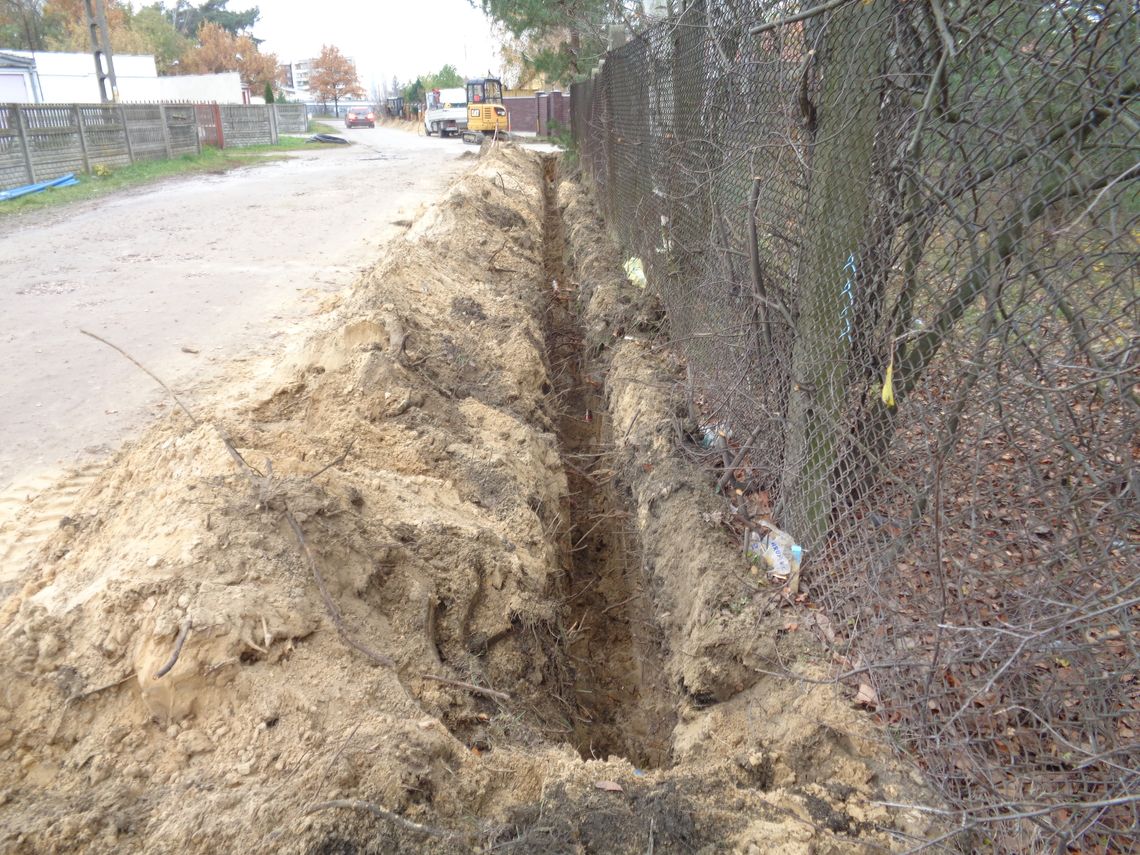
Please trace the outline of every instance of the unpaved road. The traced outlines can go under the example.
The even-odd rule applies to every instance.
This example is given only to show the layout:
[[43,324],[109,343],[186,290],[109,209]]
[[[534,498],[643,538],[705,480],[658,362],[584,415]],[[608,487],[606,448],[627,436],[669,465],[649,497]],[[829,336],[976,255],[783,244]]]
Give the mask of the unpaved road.
[[439,194],[461,168],[462,144],[379,127],[346,132],[355,145],[306,150],[289,159],[211,176],[193,177],[25,219],[0,219],[0,319],[0,492],[7,492],[41,473],[104,456],[166,404],[155,385],[119,355],[78,332],[82,327],[122,346],[179,390],[208,383],[235,356],[268,352],[290,330],[310,316],[328,294],[350,283],[360,269],[376,258],[378,246],[402,230],[399,221]]

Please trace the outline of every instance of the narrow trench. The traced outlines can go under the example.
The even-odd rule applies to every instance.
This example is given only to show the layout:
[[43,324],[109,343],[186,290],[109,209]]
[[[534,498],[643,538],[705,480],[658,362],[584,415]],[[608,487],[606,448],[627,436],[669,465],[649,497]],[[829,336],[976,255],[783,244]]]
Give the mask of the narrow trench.
[[544,160],[544,214],[543,231],[544,287],[549,295],[546,319],[546,350],[551,374],[559,439],[569,487],[565,503],[566,530],[562,533],[564,650],[572,677],[573,704],[576,708],[573,739],[576,748],[585,759],[620,755],[641,769],[667,765],[676,710],[662,667],[661,644],[646,583],[634,515],[615,486],[619,465],[614,453],[610,424],[602,395],[603,365],[589,364],[567,268],[564,226],[558,202],[558,157],[548,155]]

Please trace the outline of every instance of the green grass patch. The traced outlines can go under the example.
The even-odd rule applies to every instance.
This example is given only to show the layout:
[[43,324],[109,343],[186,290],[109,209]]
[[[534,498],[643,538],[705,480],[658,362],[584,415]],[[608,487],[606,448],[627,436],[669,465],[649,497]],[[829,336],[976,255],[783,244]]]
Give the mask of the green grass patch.
[[186,155],[172,159],[139,162],[129,166],[110,168],[104,175],[77,173],[80,184],[71,187],[53,188],[37,193],[0,203],[0,218],[92,199],[123,190],[146,185],[171,177],[199,174],[220,174],[235,168],[285,157],[285,152],[306,147],[305,138],[281,136],[279,144],[220,150],[206,146],[200,154]]
[[308,129],[310,134],[327,133],[337,134],[344,130],[344,127],[338,128],[324,122],[314,120],[310,120]]

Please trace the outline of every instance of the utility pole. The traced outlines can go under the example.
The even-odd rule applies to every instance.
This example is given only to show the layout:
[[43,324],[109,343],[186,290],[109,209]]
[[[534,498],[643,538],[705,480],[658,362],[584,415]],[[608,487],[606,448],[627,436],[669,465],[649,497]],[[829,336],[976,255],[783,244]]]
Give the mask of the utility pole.
[[97,77],[102,103],[118,102],[118,93],[104,0],[84,0],[84,5],[96,69]]

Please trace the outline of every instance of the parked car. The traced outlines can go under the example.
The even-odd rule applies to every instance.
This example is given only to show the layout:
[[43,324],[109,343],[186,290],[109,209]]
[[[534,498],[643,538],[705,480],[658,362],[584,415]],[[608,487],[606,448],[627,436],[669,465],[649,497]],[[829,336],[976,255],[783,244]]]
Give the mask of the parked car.
[[354,107],[347,110],[345,118],[345,127],[350,128],[364,126],[371,128],[375,128],[375,114],[370,108],[364,107]]

